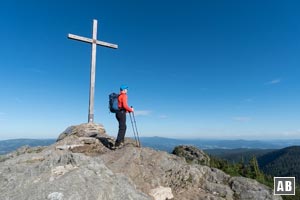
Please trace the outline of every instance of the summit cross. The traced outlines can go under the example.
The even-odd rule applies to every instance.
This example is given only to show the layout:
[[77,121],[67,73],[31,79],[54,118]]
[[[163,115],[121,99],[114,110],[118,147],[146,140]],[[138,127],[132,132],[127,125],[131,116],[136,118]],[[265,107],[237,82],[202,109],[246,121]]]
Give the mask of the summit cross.
[[95,85],[95,81],[96,61],[96,49],[97,45],[98,45],[115,49],[119,48],[118,47],[118,45],[105,42],[97,40],[97,20],[94,19],[93,22],[93,32],[92,39],[72,34],[68,34],[68,38],[92,44],[92,52],[91,63],[90,80],[90,84],[89,103],[89,108],[88,119],[88,123],[93,122],[94,122],[94,99]]

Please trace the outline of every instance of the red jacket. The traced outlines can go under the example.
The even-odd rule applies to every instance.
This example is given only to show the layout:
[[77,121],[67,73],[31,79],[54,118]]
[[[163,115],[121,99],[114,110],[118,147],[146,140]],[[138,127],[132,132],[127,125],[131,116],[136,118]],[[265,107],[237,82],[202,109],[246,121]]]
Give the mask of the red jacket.
[[128,106],[127,101],[127,94],[125,93],[120,93],[119,97],[118,98],[118,105],[119,109],[124,109],[128,112],[132,112],[134,110]]

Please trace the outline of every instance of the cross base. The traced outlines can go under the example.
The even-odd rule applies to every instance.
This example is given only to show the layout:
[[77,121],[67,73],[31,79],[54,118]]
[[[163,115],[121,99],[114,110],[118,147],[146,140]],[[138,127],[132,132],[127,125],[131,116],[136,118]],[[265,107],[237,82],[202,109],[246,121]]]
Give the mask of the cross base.
[[94,114],[89,114],[88,117],[88,123],[93,123],[94,121]]

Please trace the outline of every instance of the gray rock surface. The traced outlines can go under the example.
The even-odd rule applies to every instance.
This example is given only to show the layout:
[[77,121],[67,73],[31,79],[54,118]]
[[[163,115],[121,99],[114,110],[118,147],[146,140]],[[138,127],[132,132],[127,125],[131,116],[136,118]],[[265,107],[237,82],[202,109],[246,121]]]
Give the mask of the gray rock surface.
[[60,134],[57,140],[58,141],[62,140],[66,137],[72,135],[74,135],[80,137],[91,137],[104,136],[109,138],[107,134],[106,136],[106,132],[103,125],[99,124],[91,123],[85,123],[76,126],[72,126],[68,127],[65,131]]
[[257,198],[264,199],[270,199],[270,192],[271,194],[273,193],[272,189],[271,189],[266,186],[260,184],[256,184],[259,183],[255,180],[245,178],[241,177],[232,177],[230,180],[230,182],[232,189],[235,193],[236,197],[237,197],[240,199],[259,199]]
[[205,153],[201,150],[193,146],[180,145],[180,146],[175,147],[175,148],[172,153],[175,155],[185,158],[188,163],[192,163],[197,164],[210,166],[210,157]]
[[49,199],[53,200],[60,199],[74,200],[111,199],[151,199],[149,196],[137,190],[133,182],[123,174],[114,173],[104,165],[102,160],[96,157],[90,157],[80,153],[73,153],[68,150],[58,150],[54,148],[50,148],[38,153],[27,153],[19,155],[11,159],[6,160],[0,163],[0,189],[1,199],[6,200],[23,200],[27,199],[34,200]]
[[170,187],[166,187],[158,186],[160,187],[151,190],[149,194],[156,200],[160,200],[173,199],[174,197],[172,193],[172,189]]
[[[249,199],[281,199],[281,196],[273,196],[273,190],[253,180],[241,177],[232,177],[217,169],[202,165],[186,163],[185,158],[148,148],[139,148],[135,146],[135,141],[126,138],[126,145],[120,149],[112,150],[111,144],[115,139],[106,135],[105,130],[96,124],[84,124],[77,126],[73,126],[64,131],[64,136],[60,135],[57,143],[47,147],[37,147],[33,148],[25,147],[0,158],[0,200],[21,200],[25,199],[36,200],[44,199],[55,200],[131,200],[162,199],[168,196],[176,200],[189,200],[205,199],[219,200],[226,199],[230,200]],[[94,131],[97,135],[89,134]]]

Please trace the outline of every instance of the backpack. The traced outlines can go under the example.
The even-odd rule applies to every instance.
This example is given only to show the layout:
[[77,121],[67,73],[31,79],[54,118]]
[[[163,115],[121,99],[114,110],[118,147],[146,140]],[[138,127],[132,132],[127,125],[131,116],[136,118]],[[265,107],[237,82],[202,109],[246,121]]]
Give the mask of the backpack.
[[119,111],[118,104],[118,100],[119,94],[113,93],[112,92],[109,96],[109,108],[110,112],[115,113]]

